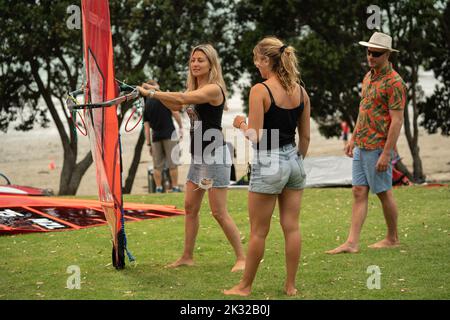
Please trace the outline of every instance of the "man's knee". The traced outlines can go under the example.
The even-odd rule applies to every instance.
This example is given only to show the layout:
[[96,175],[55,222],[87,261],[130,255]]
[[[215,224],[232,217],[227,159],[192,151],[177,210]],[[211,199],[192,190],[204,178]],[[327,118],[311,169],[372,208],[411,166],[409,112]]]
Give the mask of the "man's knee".
[[353,186],[352,189],[353,196],[355,200],[364,200],[368,198],[368,196],[369,188],[366,186]]
[[391,189],[386,191],[382,191],[384,192],[377,193],[378,198],[383,202],[393,202],[394,200],[393,194]]

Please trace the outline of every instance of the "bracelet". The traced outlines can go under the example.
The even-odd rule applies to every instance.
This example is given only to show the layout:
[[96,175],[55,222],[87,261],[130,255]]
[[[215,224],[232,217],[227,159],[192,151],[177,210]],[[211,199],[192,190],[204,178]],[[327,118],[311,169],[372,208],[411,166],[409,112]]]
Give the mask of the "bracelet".
[[153,97],[156,92],[156,91],[152,89],[150,90],[149,91],[149,97],[152,98],[153,98]]

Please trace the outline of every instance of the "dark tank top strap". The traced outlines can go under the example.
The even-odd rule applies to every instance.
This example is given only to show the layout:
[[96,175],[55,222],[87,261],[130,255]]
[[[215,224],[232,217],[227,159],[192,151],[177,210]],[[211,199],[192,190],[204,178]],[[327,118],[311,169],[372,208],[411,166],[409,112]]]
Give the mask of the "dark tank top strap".
[[223,103],[221,104],[225,104],[226,100],[226,98],[223,88],[218,84],[219,87],[222,93],[223,99]]
[[274,99],[272,93],[270,89],[265,83],[261,82],[261,84],[265,86],[269,93],[271,101],[271,104],[275,104]]

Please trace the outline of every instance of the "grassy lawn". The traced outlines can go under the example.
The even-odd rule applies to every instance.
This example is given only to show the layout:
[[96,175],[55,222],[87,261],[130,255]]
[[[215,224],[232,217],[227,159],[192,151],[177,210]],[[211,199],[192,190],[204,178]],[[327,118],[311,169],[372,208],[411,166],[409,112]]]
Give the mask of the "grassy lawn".
[[[0,299],[229,299],[220,292],[238,282],[241,274],[232,274],[230,270],[234,261],[234,255],[220,228],[211,215],[205,199],[201,212],[200,229],[195,252],[196,266],[165,270],[165,265],[179,257],[183,249],[184,217],[150,220],[126,224],[129,247],[138,260],[136,267],[128,264],[125,270],[117,271],[110,265],[111,247],[108,227],[90,228],[86,230],[0,237]],[[298,279],[299,296],[289,299],[450,299],[450,188],[411,187],[394,190],[400,212],[399,225],[401,246],[395,249],[375,250],[367,248],[368,245],[382,239],[386,232],[379,199],[371,195],[369,205],[369,214],[362,233],[361,254],[329,256],[322,252],[338,245],[346,238],[351,214],[351,189],[307,189],[304,194],[301,217],[303,244]],[[282,292],[285,273],[284,266],[284,244],[278,212],[274,213],[271,231],[267,240],[265,256],[256,278],[250,299],[287,299]],[[245,247],[247,247],[249,230],[247,211],[247,191],[229,191],[229,210],[241,231]],[[126,196],[124,201],[174,205],[183,208],[183,194],[162,195]],[[67,268],[72,265],[80,266],[82,281],[80,290],[66,289]],[[366,283],[368,277],[367,268],[372,265],[379,266],[382,272],[380,289],[368,290]]]

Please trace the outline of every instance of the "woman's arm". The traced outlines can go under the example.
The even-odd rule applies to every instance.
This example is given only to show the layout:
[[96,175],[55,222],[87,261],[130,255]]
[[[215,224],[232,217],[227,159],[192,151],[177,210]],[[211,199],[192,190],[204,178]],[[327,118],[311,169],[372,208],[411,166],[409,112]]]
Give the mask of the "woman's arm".
[[301,155],[305,158],[309,147],[310,139],[310,100],[308,95],[306,91],[302,88],[304,95],[304,108],[302,113],[299,119],[297,129],[298,127],[299,145],[299,151]]
[[267,91],[262,85],[257,84],[251,88],[249,99],[249,107],[248,124],[242,121],[243,117],[238,119],[239,115],[235,119],[235,127],[237,127],[243,132],[245,137],[253,143],[257,143],[261,139],[263,131],[262,132],[264,117],[264,96]]
[[185,92],[167,92],[157,91],[154,89],[145,89],[152,87],[148,85],[144,85],[138,88],[140,92],[143,96],[148,96],[160,100],[165,106],[174,111],[178,111],[182,109],[182,105],[194,104],[198,104],[209,103],[213,105],[219,105],[223,99],[221,91],[218,85],[212,84],[208,84],[201,88],[193,91]]

